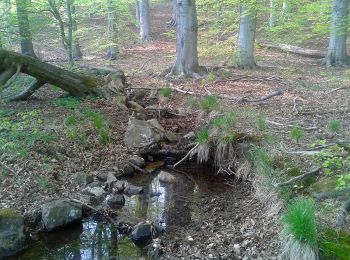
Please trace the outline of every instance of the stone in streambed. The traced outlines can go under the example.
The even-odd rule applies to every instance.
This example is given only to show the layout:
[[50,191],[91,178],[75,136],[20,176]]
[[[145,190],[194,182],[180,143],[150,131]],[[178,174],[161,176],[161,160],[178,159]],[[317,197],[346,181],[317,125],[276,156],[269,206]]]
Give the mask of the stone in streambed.
[[135,155],[131,157],[127,160],[131,163],[141,168],[145,165],[145,161],[142,157]]
[[109,206],[115,208],[119,208],[124,206],[125,204],[125,199],[123,195],[117,194],[112,194],[107,196],[106,201]]

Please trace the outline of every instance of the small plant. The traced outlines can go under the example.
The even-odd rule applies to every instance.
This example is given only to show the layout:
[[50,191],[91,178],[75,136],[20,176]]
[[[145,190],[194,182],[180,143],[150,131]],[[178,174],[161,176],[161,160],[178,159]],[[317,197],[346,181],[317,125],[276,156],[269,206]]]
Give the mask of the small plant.
[[42,176],[38,176],[37,178],[37,182],[38,186],[44,189],[48,189],[51,188],[52,185],[50,179],[47,178]]
[[85,116],[90,117],[92,121],[93,125],[96,129],[97,130],[99,135],[100,141],[102,144],[106,144],[109,142],[110,138],[109,130],[104,117],[102,114],[94,111],[87,111],[86,113],[85,111]]
[[257,129],[261,131],[266,130],[267,126],[266,125],[266,119],[264,115],[260,113],[258,116],[257,121]]
[[199,144],[205,144],[209,142],[209,130],[208,128],[204,128],[200,130],[197,134],[196,138],[196,142]]
[[165,97],[170,97],[172,93],[172,89],[169,87],[164,87],[166,88],[162,88],[158,90],[159,95]]
[[199,102],[199,106],[202,110],[207,111],[217,109],[219,106],[219,101],[217,97],[212,95],[209,95],[205,97]]
[[307,260],[318,259],[317,235],[315,215],[315,205],[313,200],[304,198],[297,198],[292,201],[285,212],[282,217],[282,221],[284,228],[283,232],[287,240],[285,244],[284,251],[284,256],[288,259],[303,259]]
[[80,98],[68,96],[69,97],[59,98],[55,101],[55,105],[64,107],[68,109],[76,109],[80,107],[82,102],[82,99]]
[[297,143],[299,143],[300,139],[302,139],[304,136],[304,131],[298,126],[294,126],[291,131],[291,137],[295,140],[296,140]]
[[322,231],[320,242],[320,253],[325,257],[332,259],[349,259],[350,245],[350,236],[347,232],[343,231],[336,230],[330,229],[328,229],[323,232]]
[[329,132],[333,133],[337,133],[341,131],[342,127],[342,122],[338,119],[336,118],[332,118],[329,122],[327,126],[328,130],[329,130]]
[[65,122],[66,126],[73,126],[76,122],[76,120],[74,116],[70,115],[66,117]]

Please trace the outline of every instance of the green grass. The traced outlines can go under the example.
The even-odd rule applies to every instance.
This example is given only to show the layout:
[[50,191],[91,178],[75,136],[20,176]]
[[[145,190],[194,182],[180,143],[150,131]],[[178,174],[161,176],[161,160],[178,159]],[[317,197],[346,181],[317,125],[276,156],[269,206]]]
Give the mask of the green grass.
[[350,251],[350,234],[344,231],[335,230],[331,229],[328,229],[323,232],[322,233],[320,241],[320,251],[322,256],[341,260],[343,260],[350,259],[349,253]]
[[284,233],[288,236],[292,236],[296,240],[302,243],[306,243],[313,248],[316,248],[317,244],[317,235],[315,215],[315,205],[313,200],[304,198],[297,198],[292,201],[285,212],[282,217],[282,222],[284,226]]
[[340,132],[342,128],[342,124],[341,120],[340,120],[336,118],[331,118],[329,122],[328,121],[327,129],[332,133],[336,133]]
[[169,87],[164,87],[166,88],[162,88],[158,90],[159,95],[165,97],[170,97],[172,93],[172,89]]
[[196,142],[199,144],[205,144],[209,142],[209,130],[208,128],[204,128],[200,130],[197,134],[196,138]]
[[261,131],[266,130],[267,127],[266,122],[266,117],[262,114],[260,113],[258,116],[256,124],[257,129]]
[[218,97],[211,95],[209,95],[205,97],[199,102],[199,105],[200,109],[205,110],[203,111],[213,110],[217,109],[219,106],[219,102]]
[[76,109],[81,107],[82,99],[80,98],[69,96],[67,97],[65,97],[56,99],[54,103],[58,106],[60,106],[69,109]]
[[305,134],[303,130],[304,129],[302,129],[298,126],[294,126],[291,131],[291,133],[290,133],[292,138],[298,142],[303,138]]

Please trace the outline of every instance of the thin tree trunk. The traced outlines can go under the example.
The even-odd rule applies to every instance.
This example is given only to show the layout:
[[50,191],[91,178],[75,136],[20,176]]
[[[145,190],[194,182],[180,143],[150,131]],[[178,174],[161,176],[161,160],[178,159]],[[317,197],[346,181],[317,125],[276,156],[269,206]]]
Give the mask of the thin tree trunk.
[[117,36],[118,38],[117,27],[117,22],[116,11],[115,6],[113,0],[107,0],[108,2],[108,27],[109,45],[107,53],[107,58],[111,60],[115,60],[117,59],[118,49],[118,41]]
[[328,66],[336,66],[345,65],[349,64],[349,58],[347,54],[346,46],[347,36],[348,19],[349,7],[349,0],[334,0],[333,5],[332,20],[331,25],[329,42],[327,55],[324,62]]
[[74,63],[73,54],[73,27],[72,8],[72,0],[67,0],[66,7],[67,16],[68,20],[67,27],[68,32],[67,35],[67,47],[69,62],[69,63],[71,67]]
[[270,27],[274,27],[275,25],[275,0],[270,0],[269,5],[270,9],[269,20],[269,25]]
[[2,3],[2,8],[1,17],[2,15],[1,23],[3,31],[2,36],[2,42],[3,46],[7,46],[7,47],[11,46],[11,42],[9,32],[9,18],[10,4],[10,0],[3,0]]
[[76,8],[74,2],[74,0],[72,0],[71,13],[72,11],[72,21],[73,39],[73,58],[78,59],[82,58],[83,54],[82,54],[79,42],[79,39],[77,34],[78,28],[76,16]]
[[30,25],[28,15],[27,4],[27,0],[16,0],[17,17],[18,21],[20,38],[21,38],[21,48],[22,54],[36,58],[37,58],[36,54],[35,54],[32,41],[32,37]]
[[66,50],[67,50],[68,46],[67,45],[67,40],[65,32],[65,26],[63,20],[59,11],[56,5],[56,4],[55,0],[48,0],[49,5],[50,7],[50,11],[54,17],[58,22],[60,31],[61,39],[63,45]]
[[151,41],[151,34],[150,17],[149,4],[149,0],[139,0],[140,16],[140,34],[141,42],[147,42]]
[[140,7],[139,0],[136,0],[135,7],[135,11],[136,27],[139,28],[140,26]]
[[239,33],[237,43],[236,58],[237,66],[244,69],[249,69],[255,67],[254,49],[256,26],[256,11],[255,6],[253,7],[241,1],[240,10],[240,16]]
[[171,28],[176,26],[177,22],[177,12],[176,8],[177,4],[177,0],[171,0],[172,2],[172,19],[168,22],[167,23],[167,28]]
[[195,0],[177,0],[177,33],[176,56],[176,61],[173,67],[172,66],[171,74],[176,75],[180,75],[191,76],[195,73],[199,73],[200,69],[198,61],[197,46],[197,39],[198,27],[196,9]]

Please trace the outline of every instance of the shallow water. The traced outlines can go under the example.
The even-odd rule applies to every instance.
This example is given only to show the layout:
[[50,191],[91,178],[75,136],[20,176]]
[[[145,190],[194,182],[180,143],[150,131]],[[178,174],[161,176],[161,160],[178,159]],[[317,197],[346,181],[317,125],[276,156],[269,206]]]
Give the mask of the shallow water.
[[[195,214],[189,207],[189,201],[194,201],[199,196],[209,196],[213,193],[223,192],[227,189],[224,179],[216,175],[214,170],[206,167],[189,166],[178,171],[170,171],[177,179],[176,183],[171,184],[167,183],[163,183],[159,181],[157,174],[147,175],[139,175],[133,178],[126,180],[132,184],[144,187],[144,194],[129,197],[125,196],[126,200],[126,205],[118,211],[126,211],[139,218],[145,220],[149,220],[165,228],[174,225],[184,225],[190,223]],[[108,259],[113,256],[117,259],[137,259],[145,254],[142,249],[134,245],[128,237],[119,233],[114,226],[91,219],[86,219],[80,224],[62,230],[47,234],[41,234],[39,241],[33,242],[23,255],[14,259],[78,259],[82,260],[93,259]]]

